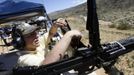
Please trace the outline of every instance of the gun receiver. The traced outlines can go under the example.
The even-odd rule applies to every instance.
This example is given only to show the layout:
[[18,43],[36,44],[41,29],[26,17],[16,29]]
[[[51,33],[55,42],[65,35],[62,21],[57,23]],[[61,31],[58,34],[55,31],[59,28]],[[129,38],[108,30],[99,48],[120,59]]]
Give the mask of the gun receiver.
[[[130,37],[130,38],[122,40],[117,41],[103,45],[103,52],[102,57],[105,59],[103,60],[109,60],[114,59],[121,55],[131,51],[134,49],[134,37]],[[103,57],[104,54],[105,56],[106,57]],[[108,56],[106,56],[106,55],[107,55]]]

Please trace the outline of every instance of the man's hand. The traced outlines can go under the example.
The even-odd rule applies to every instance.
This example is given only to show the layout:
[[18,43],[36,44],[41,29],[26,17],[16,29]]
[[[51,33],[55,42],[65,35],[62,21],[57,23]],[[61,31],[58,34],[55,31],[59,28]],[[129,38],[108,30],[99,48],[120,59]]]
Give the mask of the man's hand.
[[58,26],[59,27],[63,27],[67,26],[67,24],[65,20],[66,19],[60,18],[58,19],[55,21],[54,21],[52,26],[49,32],[49,34],[51,37],[54,36],[54,35],[57,31]]
[[67,25],[66,21],[64,21],[66,20],[62,18],[58,18],[55,22],[54,20],[54,25],[59,27],[63,27]]

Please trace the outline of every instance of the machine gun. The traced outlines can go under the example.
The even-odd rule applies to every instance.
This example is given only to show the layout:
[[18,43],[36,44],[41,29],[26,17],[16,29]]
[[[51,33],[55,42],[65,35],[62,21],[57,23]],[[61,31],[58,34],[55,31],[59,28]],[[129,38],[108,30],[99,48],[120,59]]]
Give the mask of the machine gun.
[[91,47],[84,47],[78,48],[74,56],[70,58],[59,61],[51,64],[39,66],[40,67],[35,66],[19,67],[14,68],[13,70],[13,74],[16,75],[26,75],[24,74],[31,75],[43,75],[41,74],[48,75],[57,75],[64,72],[74,69],[76,71],[78,71],[78,75],[85,75],[92,72],[98,68],[99,68],[103,67],[107,74],[108,73],[110,75],[119,75],[123,74],[119,71],[117,69],[114,65],[116,61],[119,56],[127,53],[133,50],[134,50],[134,37],[130,37],[126,39],[124,39],[114,42],[101,45],[100,42],[99,25],[96,10],[96,5],[95,0],[87,0],[88,10],[87,26],[86,27],[88,31],[89,29],[89,35],[90,33],[89,39],[89,43],[93,46]]

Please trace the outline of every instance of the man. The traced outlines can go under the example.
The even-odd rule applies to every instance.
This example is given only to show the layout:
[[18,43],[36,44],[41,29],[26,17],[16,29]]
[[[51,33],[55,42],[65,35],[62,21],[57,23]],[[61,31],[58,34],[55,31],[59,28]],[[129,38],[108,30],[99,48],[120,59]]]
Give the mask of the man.
[[[25,51],[35,51],[31,53],[31,52],[27,54],[21,55],[18,61],[18,65],[21,66],[38,66],[52,63],[57,61],[61,59],[62,57],[63,59],[64,54],[66,51],[71,41],[71,40],[74,36],[76,37],[80,37],[83,35],[78,31],[76,30],[68,31],[62,38],[53,48],[53,49],[48,52],[48,44],[50,41],[50,40],[55,34],[59,26],[60,27],[66,26],[66,23],[64,19],[60,18],[56,21],[55,21],[50,29],[49,33],[46,33],[42,36],[44,37],[37,37],[37,33],[36,33],[38,28],[36,26],[32,26],[28,24],[24,23],[23,28],[22,26],[23,32],[25,43],[25,48],[24,46]],[[37,39],[39,38],[43,38],[43,40]],[[40,42],[42,43],[39,43]]]

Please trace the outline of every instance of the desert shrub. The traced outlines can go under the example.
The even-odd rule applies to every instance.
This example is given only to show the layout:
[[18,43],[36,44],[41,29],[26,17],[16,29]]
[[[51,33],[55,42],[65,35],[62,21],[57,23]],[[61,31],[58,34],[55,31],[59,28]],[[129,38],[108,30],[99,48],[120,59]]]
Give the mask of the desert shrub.
[[115,28],[117,26],[114,24],[112,24],[107,27],[111,28]]
[[120,30],[126,30],[131,28],[131,26],[125,21],[121,21],[117,24],[116,28]]

